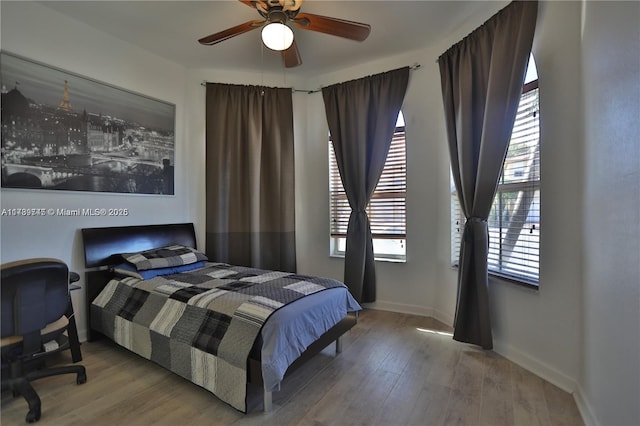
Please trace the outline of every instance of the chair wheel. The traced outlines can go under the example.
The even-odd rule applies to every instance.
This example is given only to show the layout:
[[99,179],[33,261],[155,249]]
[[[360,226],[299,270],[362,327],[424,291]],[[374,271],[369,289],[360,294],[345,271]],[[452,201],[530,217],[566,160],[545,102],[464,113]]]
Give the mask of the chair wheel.
[[77,384],[80,385],[86,383],[87,379],[87,378],[86,374],[78,374],[77,377]]
[[40,418],[41,416],[41,412],[40,408],[30,410],[27,414],[26,419],[25,419],[27,423],[33,423],[37,422]]

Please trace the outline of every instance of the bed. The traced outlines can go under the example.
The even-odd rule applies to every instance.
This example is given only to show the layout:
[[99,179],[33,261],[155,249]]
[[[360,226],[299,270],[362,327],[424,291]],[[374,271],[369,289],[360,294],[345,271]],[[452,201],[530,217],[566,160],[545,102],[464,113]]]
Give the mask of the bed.
[[[247,412],[247,384],[260,385],[264,391],[264,411],[272,410],[272,392],[279,389],[281,379],[335,341],[337,354],[341,351],[340,337],[355,325],[360,307],[342,283],[331,279],[229,265],[204,258],[204,254],[198,251],[193,223],[82,229],[86,270],[87,335],[89,340],[104,336],[206,389],[239,411]],[[145,274],[165,269],[170,271],[154,277]]]

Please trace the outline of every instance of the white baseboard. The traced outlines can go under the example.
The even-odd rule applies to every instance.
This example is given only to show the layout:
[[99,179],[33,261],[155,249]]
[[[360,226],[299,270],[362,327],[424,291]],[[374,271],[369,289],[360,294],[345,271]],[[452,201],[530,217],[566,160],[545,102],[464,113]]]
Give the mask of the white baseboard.
[[362,304],[362,307],[376,310],[389,311],[394,312],[411,314],[430,317],[432,316],[432,309],[421,306],[404,304],[397,303],[393,302],[381,301],[377,301],[372,303],[366,303]]
[[448,325],[449,327],[453,327],[453,316],[432,308],[426,308],[423,306],[411,305],[403,303],[389,302],[383,300],[379,300],[372,303],[364,303],[363,307],[371,309],[375,309],[382,311],[397,312],[403,314],[408,314],[419,315],[425,317],[429,317],[439,321],[444,324]]
[[585,397],[584,392],[575,379],[570,377],[554,368],[534,358],[523,352],[516,349],[509,345],[494,339],[494,351],[550,383],[571,394],[575,402],[583,421],[586,426],[596,426],[599,424],[593,414],[593,410]]
[[585,397],[584,391],[580,385],[578,385],[574,394],[574,399],[576,403],[578,409],[582,417],[585,426],[596,426],[600,425],[594,413],[593,409]]
[[434,309],[433,312],[433,318],[451,327],[453,327],[454,323],[454,315],[444,313],[444,312]]
[[574,394],[576,387],[576,381],[572,378],[548,365],[509,345],[494,338],[494,351],[499,354],[556,386],[569,393]]
[[453,317],[438,310],[422,306],[383,301],[377,301],[372,303],[363,304],[363,307],[371,309],[401,313],[418,315],[433,318],[449,326],[453,326]]

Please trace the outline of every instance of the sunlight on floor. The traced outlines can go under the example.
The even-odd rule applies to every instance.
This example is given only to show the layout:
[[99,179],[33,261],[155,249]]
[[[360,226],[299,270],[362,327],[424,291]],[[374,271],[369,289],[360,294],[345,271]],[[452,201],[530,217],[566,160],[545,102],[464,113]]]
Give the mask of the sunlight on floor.
[[429,329],[420,328],[416,328],[417,331],[428,333],[442,335],[452,337],[453,335],[452,333],[448,332],[441,331]]

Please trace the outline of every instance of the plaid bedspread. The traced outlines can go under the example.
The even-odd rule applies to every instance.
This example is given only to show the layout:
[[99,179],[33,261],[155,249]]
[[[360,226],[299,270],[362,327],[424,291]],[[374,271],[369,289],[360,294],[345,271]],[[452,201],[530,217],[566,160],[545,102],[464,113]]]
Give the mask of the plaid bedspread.
[[329,288],[344,287],[343,283],[330,279],[219,264],[208,264],[204,268],[184,273],[144,280],[131,277],[111,280],[91,305],[92,327],[126,348],[160,365],[206,389],[238,410],[246,413],[247,375],[247,360],[252,347],[264,323],[275,310],[300,298]]

